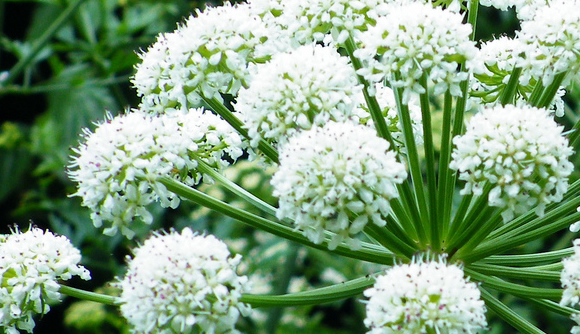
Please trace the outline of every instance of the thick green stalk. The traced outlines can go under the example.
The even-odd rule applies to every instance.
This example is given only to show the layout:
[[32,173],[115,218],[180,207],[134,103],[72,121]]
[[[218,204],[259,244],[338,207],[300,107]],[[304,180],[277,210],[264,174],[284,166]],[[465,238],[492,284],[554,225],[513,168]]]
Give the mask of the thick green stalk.
[[451,128],[452,118],[452,97],[449,91],[446,91],[444,98],[443,121],[441,143],[440,162],[439,160],[438,199],[440,208],[436,223],[440,225],[439,229],[440,233],[439,238],[446,239],[449,227],[451,223],[451,215],[453,203],[454,187],[452,175],[453,171],[448,167],[451,160],[452,148]]
[[502,92],[500,98],[500,102],[503,107],[507,104],[512,104],[515,102],[515,98],[519,82],[519,78],[523,68],[515,67],[512,72],[508,83]]
[[379,227],[371,223],[366,226],[364,230],[368,235],[380,243],[383,247],[404,258],[411,259],[413,255],[417,250],[410,245],[409,245],[398,238],[390,231],[385,228]]
[[490,264],[510,266],[537,266],[561,261],[562,258],[570,256],[574,253],[573,247],[570,247],[565,249],[541,253],[514,255],[494,255],[486,258],[481,261]]
[[[225,120],[237,131],[245,138],[250,139],[247,130],[243,128],[243,124],[228,108],[223,105],[223,103],[215,98],[203,98],[204,102],[215,112],[219,115]],[[275,163],[279,163],[277,150],[269,143],[262,139],[258,145],[258,149],[270,159]]]
[[520,332],[526,334],[545,334],[545,333],[529,322],[513,310],[506,305],[500,301],[487,291],[480,287],[481,293],[481,297],[485,302],[487,307],[494,312],[512,326]]
[[[420,160],[414,136],[408,105],[402,103],[402,95],[403,93],[401,88],[395,87],[393,89],[397,106],[399,118],[402,125],[402,129],[409,166],[413,188],[415,190],[415,194],[420,216],[420,225],[416,225],[420,243],[424,245],[428,244],[429,237],[426,233],[430,233],[430,228],[428,228],[430,220],[425,191],[424,191],[422,174]],[[394,73],[394,81],[400,81],[400,73]]]
[[555,96],[561,85],[568,73],[564,72],[556,75],[553,80],[548,87],[544,90],[542,95],[538,102],[537,107],[542,108],[548,108],[553,100]]
[[[272,221],[250,213],[218,200],[206,194],[168,177],[162,177],[159,180],[168,190],[182,197],[237,220],[248,225],[284,238],[288,240],[318,249],[329,251],[327,246],[330,238],[328,238],[321,244],[315,244],[310,241],[300,233],[294,229],[277,222]],[[344,245],[339,245],[335,250],[331,251],[340,255],[365,261],[391,265],[395,257],[389,252],[383,249],[379,249],[373,245],[365,245],[363,242],[363,248],[359,250],[355,251]]]
[[244,294],[241,299],[242,302],[250,304],[253,307],[287,307],[292,306],[315,305],[331,302],[348,298],[358,295],[374,284],[375,280],[371,275],[355,279],[350,281],[308,291],[275,296],[273,295],[260,295]]
[[97,293],[83,290],[63,285],[60,285],[59,292],[65,295],[79,299],[97,302],[103,304],[116,306],[121,304],[121,303],[118,297],[111,296]]
[[[495,229],[502,223],[501,211],[498,210],[490,217],[485,210],[472,224],[472,226],[478,226],[475,228],[466,230],[465,237],[461,239],[459,244],[461,245],[457,251],[456,254],[458,258],[461,258],[461,254],[468,253],[476,247]],[[463,245],[460,244],[464,243]]]
[[[363,86],[363,92],[365,100],[376,129],[379,136],[389,141],[391,148],[396,147],[391,134],[388,128],[380,107],[374,95],[372,97],[369,93],[369,88],[371,88],[367,80],[363,77],[357,74],[358,80]],[[355,71],[357,71],[363,67],[359,59],[355,57],[354,52],[356,49],[356,45],[351,35],[345,42],[344,45]]]
[[425,171],[427,182],[427,198],[429,205],[429,218],[431,248],[438,251],[441,247],[440,232],[440,222],[437,221],[438,217],[438,210],[439,204],[437,196],[437,186],[435,162],[435,151],[433,141],[433,133],[430,108],[429,94],[426,71],[424,71],[419,81],[425,92],[420,95],[420,103],[422,118],[426,171]]
[[531,287],[513,283],[494,277],[482,274],[474,270],[472,270],[466,267],[464,270],[466,274],[475,280],[481,282],[483,287],[492,289],[501,292],[510,294],[516,296],[554,300],[560,300],[562,296],[562,289],[555,289]]
[[500,254],[506,251],[534,240],[547,235],[551,235],[558,231],[568,227],[573,223],[580,220],[580,212],[576,212],[575,207],[577,207],[579,203],[575,203],[574,211],[575,213],[552,222],[548,223],[543,219],[539,219],[534,221],[532,229],[528,232],[520,233],[516,230],[512,231],[514,233],[508,233],[499,238],[487,241],[477,248],[468,254],[466,254],[461,258],[467,263],[474,262],[491,255]]
[[487,264],[477,262],[465,266],[470,269],[486,275],[491,275],[506,278],[525,280],[534,280],[554,282],[560,282],[560,272],[558,271],[540,270],[536,268],[531,268],[511,267]]
[[521,298],[525,300],[535,304],[539,306],[544,310],[545,310],[565,316],[569,317],[573,314],[579,314],[580,311],[576,310],[572,308],[560,305],[553,301],[544,299],[530,298]]
[[8,76],[1,84],[6,86],[13,82],[22,71],[27,67],[28,67],[33,60],[54,35],[69,19],[76,10],[85,0],[75,0],[69,4],[61,13],[44,31],[39,38],[32,43],[30,51],[14,65],[12,69],[9,71]]

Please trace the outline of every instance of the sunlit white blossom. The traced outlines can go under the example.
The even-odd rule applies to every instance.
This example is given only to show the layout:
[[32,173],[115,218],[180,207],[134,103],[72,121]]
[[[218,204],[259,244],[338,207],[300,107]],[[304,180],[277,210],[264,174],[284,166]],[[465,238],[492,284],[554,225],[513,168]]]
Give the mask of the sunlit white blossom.
[[517,36],[526,46],[526,51],[520,60],[520,66],[527,70],[523,74],[536,78],[542,82],[545,86],[551,83],[556,75],[567,72],[576,77],[580,66],[580,2],[575,0],[569,1],[551,1],[548,6],[542,7],[531,20],[523,21]]
[[50,305],[60,302],[61,298],[59,280],[70,280],[74,275],[86,280],[90,279],[90,272],[79,264],[81,257],[80,251],[74,247],[66,237],[55,235],[49,231],[44,231],[35,227],[31,227],[25,233],[15,229],[12,234],[0,236],[0,330],[7,333],[17,333],[21,330],[32,333],[35,324],[33,316],[47,314],[50,309]]
[[150,224],[153,218],[146,206],[156,201],[160,201],[162,206],[176,208],[179,204],[179,198],[157,181],[159,177],[168,176],[173,177],[189,185],[194,185],[200,181],[202,175],[196,171],[197,159],[201,159],[218,170],[230,164],[227,157],[237,159],[242,153],[243,142],[240,137],[229,124],[217,116],[200,109],[191,109],[188,113],[179,112],[152,117],[140,112],[134,112],[112,118],[98,125],[94,133],[85,128],[82,144],[75,151],[76,155],[69,166],[69,177],[78,184],[77,192],[72,195],[82,197],[82,205],[88,207],[92,212],[91,217],[96,227],[100,227],[104,221],[110,222],[103,233],[113,235],[119,230],[128,237],[134,236],[130,225],[137,216],[145,223]]
[[250,307],[240,301],[241,294],[249,290],[247,277],[238,275],[236,271],[241,259],[241,255],[231,256],[226,244],[211,235],[198,235],[186,227],[181,234],[174,231],[166,234],[156,233],[135,250],[133,258],[129,259],[127,272],[124,277],[117,285],[121,290],[121,313],[127,319],[135,333],[163,334],[180,333],[236,334],[235,325],[240,315],[249,315]]
[[396,265],[387,270],[385,274],[377,277],[374,286],[364,292],[365,297],[369,297],[366,307],[367,316],[364,322],[369,329],[368,334],[430,333],[446,333],[450,334],[471,333],[477,333],[488,325],[485,316],[486,308],[484,302],[480,298],[480,292],[476,284],[465,278],[462,267],[454,264],[447,264],[443,258],[428,260],[416,257],[411,263]]
[[568,177],[573,169],[573,164],[568,159],[573,152],[566,139],[562,134],[563,127],[558,125],[547,110],[530,107],[506,105],[505,107],[485,108],[469,120],[465,134],[454,138],[455,147],[450,168],[458,171],[460,179],[467,182],[461,194],[470,194],[481,195],[485,184],[489,183],[492,187],[488,197],[489,205],[502,208],[504,221],[511,220],[515,214],[523,213],[534,207],[537,215],[543,215],[547,204],[560,201],[568,187]]
[[[407,102],[412,92],[419,93],[425,93],[425,87],[419,84],[420,76],[425,75],[433,83],[434,93],[439,94],[449,90],[452,95],[457,96],[462,95],[458,84],[468,78],[467,72],[457,72],[459,63],[470,60],[476,53],[475,44],[470,40],[471,26],[462,23],[463,17],[459,14],[419,2],[394,4],[387,15],[378,17],[376,25],[358,35],[363,47],[355,51],[355,55],[362,60],[366,66],[358,72],[371,82],[379,82],[386,78],[393,87],[400,87],[404,89],[403,98],[403,103]],[[380,60],[374,60],[378,56]]]
[[269,29],[247,4],[231,5],[227,2],[223,6],[206,8],[189,17],[183,25],[173,32],[160,35],[151,47],[141,55],[142,62],[136,66],[137,71],[132,81],[137,90],[137,94],[142,97],[140,108],[152,113],[161,113],[176,109],[186,109],[200,106],[200,97],[221,99],[220,93],[236,94],[240,87],[246,84],[248,75],[248,63],[266,61],[272,54],[289,47],[289,42],[285,43],[282,35],[278,34],[275,28]]
[[346,241],[352,249],[360,247],[359,240],[352,238],[370,222],[383,227],[390,212],[389,200],[398,197],[396,185],[403,182],[407,175],[404,165],[397,161],[394,152],[389,150],[389,143],[364,126],[353,123],[338,123],[330,121],[323,127],[316,127],[292,137],[286,145],[282,147],[280,158],[280,167],[273,177],[271,182],[274,188],[274,195],[279,197],[278,218],[291,218],[299,230],[313,242],[319,244],[324,240],[325,231],[336,233],[327,247],[334,249],[341,241]]
[[280,144],[285,143],[289,137],[301,130],[323,125],[330,120],[343,121],[351,117],[354,108],[361,103],[362,92],[355,73],[347,58],[342,56],[333,48],[316,45],[308,45],[291,52],[274,55],[270,62],[257,66],[249,87],[240,90],[235,107],[240,113],[248,129],[252,145],[256,145],[261,138],[272,140]]

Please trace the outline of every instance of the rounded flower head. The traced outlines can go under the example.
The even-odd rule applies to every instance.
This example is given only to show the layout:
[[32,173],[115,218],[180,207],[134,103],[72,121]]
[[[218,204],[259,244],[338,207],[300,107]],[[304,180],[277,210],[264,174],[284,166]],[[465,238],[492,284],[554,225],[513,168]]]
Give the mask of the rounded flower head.
[[367,315],[364,323],[369,329],[369,334],[397,334],[446,333],[450,334],[471,333],[476,333],[487,326],[485,315],[486,309],[484,303],[480,298],[480,292],[476,284],[466,279],[462,268],[456,265],[447,265],[443,259],[429,261],[425,261],[421,259],[416,259],[410,264],[396,265],[377,278],[374,286],[364,292],[365,297],[369,297],[366,308]]
[[293,37],[298,44],[308,44],[314,41],[323,41],[326,43],[333,41],[343,43],[349,35],[358,30],[366,30],[366,25],[372,21],[366,14],[385,1],[377,0],[359,0],[355,1],[343,0],[302,0],[292,1],[270,0],[263,1],[259,0],[255,0],[251,3],[259,3],[263,8],[268,4],[270,8],[277,8],[282,14],[276,18],[281,25],[287,30],[292,32]]
[[[362,48],[357,50],[355,55],[367,64],[359,73],[372,82],[379,82],[386,78],[395,87],[404,87],[403,103],[407,102],[411,92],[424,93],[424,88],[419,83],[420,78],[424,73],[434,84],[435,94],[441,94],[448,89],[454,97],[462,95],[458,84],[469,76],[466,72],[457,72],[458,63],[469,60],[475,55],[476,50],[474,43],[470,40],[471,26],[462,23],[463,15],[418,2],[403,2],[399,4],[393,4],[387,15],[378,17],[375,25],[358,36],[362,44]],[[378,54],[379,60],[374,60]]]
[[[474,81],[472,85],[471,97],[479,103],[488,106],[498,106],[500,103],[500,93],[504,91],[510,79],[512,71],[516,68],[520,56],[526,52],[525,46],[520,39],[513,39],[506,36],[484,43],[472,62],[474,69]],[[517,104],[525,104],[527,99],[531,94],[537,83],[537,79],[531,78],[528,74],[527,68],[520,77],[516,92],[515,100]],[[564,103],[561,97],[564,95],[565,91],[561,88],[552,102],[550,109],[554,109],[556,116],[560,117],[564,115]]]
[[486,181],[493,186],[488,198],[489,205],[504,208],[503,216],[504,221],[512,220],[514,214],[523,213],[535,206],[537,215],[543,215],[546,204],[560,201],[568,186],[568,177],[573,169],[573,164],[567,160],[573,151],[568,145],[568,141],[562,134],[562,127],[555,122],[547,110],[530,107],[517,107],[508,104],[504,107],[486,108],[471,118],[467,125],[466,133],[453,139],[456,147],[453,152],[450,168],[458,171],[460,179],[467,181],[462,193],[481,195]]
[[81,257],[79,250],[74,247],[65,236],[57,236],[48,231],[44,231],[38,228],[31,227],[27,232],[22,232],[17,229],[10,235],[0,236],[0,326],[8,333],[19,333],[17,329],[24,330],[31,333],[35,325],[33,318],[35,314],[45,314],[49,312],[51,304],[59,302],[61,298],[59,280],[69,280],[74,276],[78,276],[85,280],[90,280],[90,272],[79,264]]
[[395,153],[389,150],[389,143],[364,126],[352,123],[343,123],[329,122],[326,126],[305,131],[291,138],[281,151],[279,169],[273,177],[271,182],[274,188],[274,195],[279,197],[278,218],[291,218],[306,237],[316,244],[323,242],[325,230],[336,233],[328,246],[333,250],[341,241],[346,241],[351,248],[359,248],[359,242],[352,237],[362,230],[369,222],[382,226],[386,224],[385,218],[389,213],[389,200],[399,196],[395,185],[403,182],[407,175],[404,166],[396,160]]
[[93,211],[91,217],[96,227],[100,227],[104,221],[112,222],[105,230],[105,234],[114,235],[119,228],[123,234],[130,238],[134,234],[130,226],[136,216],[149,225],[152,221],[152,216],[145,207],[158,199],[162,206],[176,208],[179,204],[179,198],[165,189],[157,180],[161,176],[173,177],[189,185],[194,185],[200,181],[201,175],[196,170],[198,158],[218,169],[229,165],[228,156],[236,160],[242,153],[242,140],[229,124],[217,116],[199,109],[192,109],[187,113],[180,112],[152,117],[139,112],[135,112],[111,118],[99,125],[94,134],[85,129],[84,141],[78,149],[69,167],[69,177],[78,184],[78,191],[72,195],[82,197],[84,205]]
[[155,234],[134,251],[134,257],[129,260],[126,276],[117,284],[121,289],[121,313],[133,327],[133,331],[137,333],[163,334],[178,333],[200,333],[217,334],[221,333],[236,334],[235,324],[240,314],[245,315],[250,312],[250,307],[240,301],[242,293],[248,290],[247,277],[236,275],[236,269],[241,260],[241,256],[230,257],[230,253],[225,243],[210,235],[206,236],[198,235],[187,228],[180,234],[174,231],[167,234]]
[[257,70],[251,81],[249,88],[240,90],[236,106],[247,126],[252,145],[256,145],[261,138],[277,141],[279,145],[285,143],[288,137],[303,129],[309,129],[313,126],[321,126],[330,120],[343,121],[352,116],[353,109],[360,104],[362,86],[358,84],[356,75],[347,58],[340,56],[334,48],[311,45],[307,45],[289,53],[276,54],[269,63],[257,66]]
[[545,86],[551,83],[556,75],[567,72],[577,76],[577,72],[580,68],[580,1],[573,0],[571,1],[550,1],[549,5],[542,7],[531,20],[522,22],[518,37],[528,48],[520,61],[520,66],[528,71],[530,76],[542,81]]
[[172,33],[159,35],[156,43],[141,55],[142,63],[136,66],[137,71],[132,82],[136,88],[138,95],[142,97],[141,109],[154,113],[160,113],[175,109],[186,109],[200,106],[200,97],[221,99],[220,93],[235,94],[242,85],[246,84],[249,62],[262,62],[280,48],[286,48],[288,43],[280,43],[282,35],[278,36],[275,32],[264,25],[259,16],[253,13],[247,4],[234,5],[226,4],[219,7],[209,7],[186,20],[185,24]]

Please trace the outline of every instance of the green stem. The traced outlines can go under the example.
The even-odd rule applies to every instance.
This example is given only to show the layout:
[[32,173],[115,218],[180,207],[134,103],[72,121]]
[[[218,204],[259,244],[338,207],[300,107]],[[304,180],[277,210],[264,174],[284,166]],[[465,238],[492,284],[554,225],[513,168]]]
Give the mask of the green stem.
[[560,272],[544,270],[539,270],[536,268],[529,268],[511,267],[479,263],[473,263],[466,266],[469,269],[483,274],[515,279],[525,279],[554,282],[560,282]]
[[544,91],[544,87],[541,80],[537,80],[536,85],[535,85],[529,98],[528,99],[528,103],[533,106],[537,106],[539,105],[539,101]]
[[540,253],[516,255],[494,255],[488,257],[481,261],[489,264],[517,266],[532,266],[537,265],[550,264],[556,261],[561,261],[562,258],[570,256],[574,253],[574,249],[571,247],[564,249],[555,251]]
[[[363,86],[363,92],[365,100],[376,129],[379,136],[389,141],[391,149],[396,147],[394,141],[386,123],[385,118],[375,96],[371,96],[369,93],[370,86],[368,81],[361,76],[357,74],[358,80]],[[357,71],[362,68],[362,64],[358,58],[354,56],[354,52],[357,48],[353,38],[349,36],[344,45],[355,71]]]
[[444,98],[443,121],[441,143],[441,149],[439,165],[439,179],[438,184],[439,188],[438,199],[440,207],[439,214],[436,223],[440,225],[439,229],[440,233],[439,238],[446,239],[451,220],[451,213],[453,204],[452,200],[453,196],[454,187],[452,175],[452,170],[448,167],[451,159],[452,147],[451,129],[452,117],[452,97],[449,91],[446,91]]
[[440,231],[440,222],[437,221],[438,215],[437,182],[436,178],[435,157],[435,151],[433,141],[433,136],[427,78],[425,70],[419,80],[419,83],[426,92],[420,94],[420,102],[422,117],[424,144],[424,151],[425,155],[427,187],[428,192],[427,197],[429,204],[429,217],[428,224],[431,228],[430,233],[431,248],[437,250],[441,248]]
[[195,159],[198,163],[198,168],[200,172],[206,174],[219,183],[231,192],[238,196],[250,204],[266,213],[276,217],[276,208],[270,205],[252,194],[242,187],[231,181],[200,159]]
[[465,242],[456,252],[456,256],[461,259],[461,254],[468,253],[476,247],[495,229],[502,223],[501,211],[497,210],[493,216],[489,216],[485,210],[471,225],[477,227],[473,228],[468,228],[465,232],[465,237],[460,239],[459,245]]
[[97,293],[83,290],[63,285],[60,285],[59,292],[68,296],[75,298],[84,300],[97,302],[103,304],[116,306],[121,304],[121,303],[118,297],[111,296]]
[[568,73],[569,72],[564,72],[556,75],[553,80],[547,88],[544,91],[541,97],[538,102],[538,108],[548,108],[553,100],[555,96],[561,85]]
[[483,288],[480,288],[481,292],[481,297],[485,302],[488,308],[494,312],[517,330],[522,333],[529,334],[546,334],[542,331],[522,317],[517,313],[496,298]]
[[[215,98],[211,98],[211,99],[203,97],[204,102],[215,112],[219,115],[231,125],[236,131],[249,140],[251,139],[248,134],[247,130],[243,129],[243,123],[220,101]],[[277,150],[269,143],[263,139],[258,143],[258,149],[274,162],[279,163]]]
[[565,316],[569,317],[573,314],[579,314],[580,311],[576,310],[572,308],[560,305],[553,301],[544,299],[530,298],[525,298],[523,297],[521,298],[539,306],[542,310],[546,310],[555,313]]
[[[414,187],[417,204],[419,211],[421,225],[418,225],[418,235],[420,243],[425,246],[428,242],[429,236],[426,235],[426,232],[430,232],[430,229],[426,229],[430,222],[429,213],[427,206],[426,196],[423,185],[422,173],[418,151],[414,136],[408,105],[402,103],[402,89],[396,86],[393,90],[395,97],[399,118],[402,125],[402,129],[409,166],[413,188]],[[394,81],[400,81],[400,73],[394,73]]]
[[381,227],[371,223],[365,227],[365,232],[370,236],[377,241],[384,247],[392,251],[392,252],[408,259],[411,259],[413,255],[417,250],[413,247],[402,241],[398,238],[390,231],[385,228]]
[[331,302],[348,298],[358,295],[374,284],[375,280],[370,274],[366,276],[330,286],[303,292],[281,295],[260,295],[244,294],[241,299],[242,302],[250,304],[253,307],[287,307],[292,306],[315,305]]
[[547,235],[550,235],[560,230],[568,227],[573,223],[580,220],[580,212],[576,212],[576,208],[580,203],[580,199],[569,202],[563,205],[559,209],[552,211],[574,211],[574,213],[556,220],[552,221],[549,214],[535,220],[531,223],[521,227],[528,232],[522,232],[518,228],[497,238],[486,241],[473,251],[463,257],[463,260],[467,262],[473,262],[491,255],[500,254],[505,251]]
[[[237,220],[248,225],[301,244],[314,248],[328,251],[329,237],[321,244],[314,244],[294,229],[277,222],[272,221],[250,213],[218,200],[206,194],[168,177],[162,177],[159,180],[168,190],[182,197]],[[363,242],[363,248],[359,250],[355,251],[344,245],[339,245],[333,252],[348,257],[371,262],[386,264],[392,264],[395,257],[389,252],[383,249],[379,249],[373,245],[368,245]]]
[[512,72],[508,83],[501,94],[500,98],[500,102],[503,107],[507,104],[512,104],[515,102],[515,98],[518,86],[519,80],[522,70],[523,69],[519,67],[515,67]]
[[30,51],[14,65],[8,74],[8,76],[1,84],[6,86],[13,82],[16,78],[24,69],[28,67],[33,60],[41,50],[70,17],[84,0],[73,0],[63,11],[46,29],[38,39],[33,42]]
[[482,274],[466,267],[464,270],[466,274],[475,280],[481,282],[484,288],[490,288],[497,291],[517,296],[533,298],[537,298],[555,300],[560,300],[562,296],[562,289],[541,288],[525,286],[513,283],[494,277]]

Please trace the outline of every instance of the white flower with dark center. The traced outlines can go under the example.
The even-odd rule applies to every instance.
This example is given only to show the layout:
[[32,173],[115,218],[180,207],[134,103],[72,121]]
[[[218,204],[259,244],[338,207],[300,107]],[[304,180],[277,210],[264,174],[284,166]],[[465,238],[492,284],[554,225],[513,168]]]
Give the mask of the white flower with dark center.
[[121,290],[121,312],[131,325],[134,332],[155,334],[186,333],[237,334],[235,326],[240,314],[246,316],[251,312],[250,307],[240,301],[243,293],[249,290],[247,277],[238,275],[236,271],[241,259],[241,255],[231,256],[226,244],[211,235],[204,236],[196,234],[186,227],[181,234],[173,231],[167,234],[155,234],[134,251],[134,257],[129,259],[127,272],[124,277],[117,285]]
[[49,312],[50,306],[60,302],[61,298],[59,281],[70,279],[74,276],[78,276],[85,280],[90,280],[90,272],[79,264],[81,257],[79,250],[74,247],[66,237],[53,235],[50,231],[45,231],[31,226],[28,231],[22,232],[16,229],[11,235],[0,235],[0,327],[7,333],[19,333],[18,329],[32,333],[35,323],[32,317],[37,314],[42,315]]
[[[571,256],[562,260],[563,268],[561,275],[561,282],[563,290],[562,298],[559,305],[572,307],[580,305],[580,239],[575,239],[573,243],[574,254]],[[572,334],[580,333],[580,315],[575,313],[571,317],[578,325],[573,327],[571,331]]]
[[533,19],[521,22],[521,29],[518,33],[518,38],[528,47],[518,66],[528,70],[523,73],[542,81],[543,85],[549,85],[553,80],[555,76],[561,73],[570,73],[568,79],[577,77],[577,73],[580,68],[580,1],[554,1],[538,10]]
[[360,247],[360,242],[354,238],[369,222],[383,227],[390,212],[389,200],[398,197],[396,185],[402,183],[407,175],[404,165],[398,162],[394,152],[389,149],[389,143],[364,126],[353,123],[338,123],[330,121],[323,127],[316,127],[292,137],[281,149],[279,170],[274,175],[271,182],[274,188],[274,195],[279,197],[279,209],[277,215],[279,219],[288,218],[293,219],[296,227],[312,242],[319,244],[323,241],[326,231],[336,233],[327,247],[334,249],[340,243],[344,241],[353,249]]
[[[398,113],[395,99],[393,91],[390,88],[383,85],[377,85],[375,88],[377,101],[384,117],[388,128],[393,138],[398,150],[401,146],[404,150],[404,143],[403,128]],[[415,142],[418,145],[422,145],[423,141],[423,136],[422,117],[421,110],[415,99],[411,98],[408,105]],[[374,128],[374,122],[365,103],[360,105],[356,112],[360,123]]]
[[179,198],[168,190],[156,180],[163,175],[173,177],[188,185],[194,185],[200,181],[202,175],[196,171],[197,163],[196,159],[200,159],[219,170],[228,165],[228,158],[237,159],[242,153],[243,144],[241,138],[229,124],[217,116],[200,109],[192,109],[187,113],[179,112],[152,117],[140,112],[135,112],[113,118],[109,117],[107,121],[98,125],[94,133],[84,129],[84,141],[79,148],[75,150],[76,155],[69,166],[69,177],[78,184],[78,191],[71,196],[80,196],[83,200],[83,205],[92,211],[91,217],[96,227],[100,227],[104,221],[110,222],[103,233],[113,235],[119,230],[128,237],[132,237],[134,233],[131,229],[132,223],[137,216],[146,224],[150,224],[153,218],[146,206],[156,201],[160,201],[162,206],[176,208],[179,204]]
[[560,201],[568,187],[568,177],[573,169],[573,164],[567,158],[574,152],[562,134],[563,127],[558,125],[547,110],[530,107],[517,107],[508,104],[504,107],[485,108],[469,120],[465,134],[454,138],[455,147],[450,168],[458,171],[460,179],[467,182],[461,194],[481,195],[485,184],[490,183],[492,188],[488,195],[489,205],[504,209],[503,216],[505,222],[511,220],[515,214],[521,214],[534,207],[537,215],[542,216],[547,204]]
[[[524,53],[526,52],[525,45],[518,39],[513,39],[506,36],[484,43],[475,57],[472,62],[474,69],[474,79],[472,85],[471,97],[479,103],[484,104],[489,107],[500,105],[500,95],[505,89],[511,77],[512,71],[516,68],[520,57],[525,57]],[[526,74],[527,68],[520,77],[518,83],[516,90],[515,100],[516,104],[527,104],[527,100],[530,96],[537,82],[538,81]],[[555,111],[556,116],[560,117],[564,115],[564,103],[561,97],[566,93],[562,87],[552,102],[550,109]]]
[[256,72],[253,76],[249,88],[240,90],[235,107],[245,122],[253,147],[262,139],[272,140],[281,145],[290,137],[301,130],[307,130],[314,126],[322,126],[331,120],[341,122],[351,118],[354,108],[362,102],[362,86],[358,84],[356,75],[347,58],[339,55],[336,49],[317,45],[308,45],[291,52],[274,55],[270,62],[256,67]]
[[220,93],[236,94],[240,87],[246,84],[249,75],[248,64],[252,62],[264,62],[274,53],[289,47],[289,42],[283,43],[284,35],[273,29],[269,29],[247,4],[231,5],[227,3],[219,7],[209,7],[188,18],[185,23],[172,33],[159,35],[157,42],[141,55],[142,63],[136,66],[137,71],[132,81],[137,90],[137,94],[142,97],[140,108],[151,113],[161,113],[176,109],[186,109],[199,106],[201,97],[222,99]]
[[[470,39],[471,31],[471,26],[462,23],[463,15],[418,2],[406,3],[394,4],[386,16],[377,17],[376,25],[358,35],[363,47],[355,51],[355,55],[367,65],[358,72],[371,82],[379,82],[385,79],[391,82],[392,86],[404,88],[403,103],[407,103],[412,92],[419,93],[425,93],[424,87],[419,84],[420,78],[424,73],[433,85],[435,94],[440,94],[448,90],[454,96],[461,96],[461,91],[458,84],[468,78],[468,72],[458,72],[457,68],[460,63],[472,59],[477,51],[474,44]],[[379,60],[374,59],[378,56]]]
[[387,270],[385,274],[377,277],[374,286],[364,292],[365,297],[369,297],[366,307],[367,316],[364,322],[369,329],[368,334],[392,334],[447,333],[451,334],[470,333],[476,333],[483,329],[487,326],[485,315],[486,310],[484,302],[480,298],[480,292],[476,284],[465,278],[463,270],[461,266],[446,263],[444,258],[433,260],[414,259],[411,263],[396,265]]

